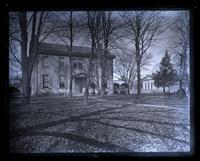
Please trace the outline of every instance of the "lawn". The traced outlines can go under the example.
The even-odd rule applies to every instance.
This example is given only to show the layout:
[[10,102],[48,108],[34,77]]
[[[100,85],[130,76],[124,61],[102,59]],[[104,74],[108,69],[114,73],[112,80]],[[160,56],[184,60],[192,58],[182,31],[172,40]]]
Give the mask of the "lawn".
[[10,105],[9,109],[10,113],[10,152],[17,153],[67,153],[76,152],[80,153],[97,152],[186,152],[190,151],[190,115],[189,102],[188,98],[180,99],[178,97],[172,96],[168,97],[147,95],[138,100],[132,95],[114,95],[116,96],[94,97],[90,97],[87,105],[83,105],[83,97],[77,97],[71,98],[63,97],[35,97],[31,99],[31,104],[24,108],[20,103],[10,101]]

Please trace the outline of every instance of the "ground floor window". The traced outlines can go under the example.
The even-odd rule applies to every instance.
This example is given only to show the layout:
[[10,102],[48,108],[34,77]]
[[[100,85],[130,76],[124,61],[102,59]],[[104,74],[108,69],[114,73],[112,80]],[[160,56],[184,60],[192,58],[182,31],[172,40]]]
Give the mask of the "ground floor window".
[[48,80],[48,76],[49,75],[45,74],[43,76],[43,88],[48,88],[48,83],[49,85]]
[[60,75],[59,78],[59,88],[64,88],[65,86],[65,79],[64,75]]

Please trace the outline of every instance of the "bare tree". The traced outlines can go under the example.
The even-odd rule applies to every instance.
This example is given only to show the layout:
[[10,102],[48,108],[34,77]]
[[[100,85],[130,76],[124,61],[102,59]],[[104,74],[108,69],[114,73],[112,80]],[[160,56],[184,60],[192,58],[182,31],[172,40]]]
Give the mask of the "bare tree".
[[188,87],[188,71],[189,49],[189,35],[190,37],[189,30],[189,12],[187,11],[181,11],[177,13],[174,19],[171,24],[171,31],[173,32],[173,36],[171,37],[172,43],[173,41],[172,48],[173,48],[176,55],[177,57],[178,55],[178,62],[177,64],[179,72],[179,86],[180,90],[183,90],[183,86],[184,88]]
[[88,99],[89,91],[90,82],[91,78],[92,63],[92,59],[94,56],[95,46],[96,42],[95,38],[96,34],[100,21],[100,16],[99,12],[95,11],[87,11],[87,24],[91,38],[91,52],[89,58],[88,70],[86,82],[86,86],[84,98],[84,102],[87,103]]
[[140,97],[141,93],[141,65],[143,60],[143,56],[148,53],[147,52],[147,51],[152,44],[154,42],[155,42],[157,37],[163,32],[162,25],[163,25],[165,21],[165,17],[160,12],[154,11],[129,11],[122,15],[124,19],[127,23],[127,27],[126,31],[128,35],[127,34],[127,38],[129,38],[133,44],[136,52],[134,53],[136,57],[137,73],[137,96]]
[[[77,36],[80,31],[81,27],[80,21],[79,21],[77,17],[79,16],[78,14],[74,13],[72,12],[74,11],[71,11],[67,12],[58,12],[56,15],[54,12],[54,15],[56,18],[54,26],[55,30],[54,31],[55,35],[63,42],[64,42],[68,49],[69,57],[69,96],[72,97],[72,83],[73,77],[72,60],[72,50],[74,41],[76,40],[78,36]],[[60,19],[59,21],[57,20]]]
[[[46,39],[52,30],[47,30],[46,28],[46,32],[42,32],[42,31],[45,27],[45,21],[47,20],[48,16],[48,12],[16,12],[15,14],[14,12],[17,21],[16,28],[17,33],[13,34],[9,35],[9,36],[20,44],[21,52],[20,56],[22,68],[23,93],[25,98],[25,104],[29,104],[30,103],[31,85],[30,86],[32,72],[36,58],[37,58],[37,51],[39,47],[39,44]],[[10,50],[10,53],[12,53],[12,50]],[[12,54],[16,56],[14,53]]]
[[136,73],[136,66],[135,59],[132,57],[134,56],[131,52],[127,53],[123,52],[123,54],[118,55],[115,61],[115,72],[117,75],[118,80],[124,81],[127,84],[128,94],[130,94],[130,89],[133,85],[135,79]]
[[101,91],[102,91],[102,95],[105,95],[106,79],[106,74],[107,60],[107,56],[109,52],[109,50],[111,50],[115,43],[121,36],[118,31],[124,26],[124,23],[121,21],[120,21],[118,13],[117,14],[116,12],[114,16],[114,12],[108,11],[104,11],[100,14],[102,14],[101,19],[102,23],[101,24],[102,32],[102,36],[103,44],[104,48],[101,61],[102,76],[101,81],[102,88]]
[[[116,78],[117,76],[118,80],[120,80],[124,81],[128,86],[127,85],[128,94],[130,94],[130,88],[133,87],[134,82],[136,77],[136,72],[137,70],[135,54],[132,53],[136,52],[132,49],[129,49],[129,48],[128,44],[125,44],[123,39],[121,39],[120,44],[118,42],[117,49],[115,49],[115,53],[116,57],[115,62],[115,67],[114,69],[116,74]],[[152,56],[149,52],[148,54],[145,53],[143,57],[143,60],[141,64],[141,69],[145,68],[149,63],[152,58]]]

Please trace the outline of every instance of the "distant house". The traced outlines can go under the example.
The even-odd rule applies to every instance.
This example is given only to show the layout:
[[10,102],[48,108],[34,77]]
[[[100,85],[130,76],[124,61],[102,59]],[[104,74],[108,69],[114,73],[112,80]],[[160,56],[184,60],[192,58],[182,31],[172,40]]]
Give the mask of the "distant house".
[[[148,94],[163,93],[163,88],[161,87],[156,87],[154,83],[154,81],[151,75],[147,75],[141,79],[141,93],[144,94]],[[127,84],[123,81],[115,80],[114,83],[114,88],[115,94],[121,94],[119,93],[127,94],[127,90],[124,88],[126,88],[125,84]],[[178,83],[176,83],[170,86],[171,87],[166,87],[166,89],[165,91],[169,93],[174,93],[178,91],[179,87]],[[130,94],[136,94],[137,92],[137,81],[138,80],[134,81],[132,88],[131,86],[130,89]]]
[[151,75],[147,75],[143,78],[142,79],[142,87],[141,92],[146,94],[155,93],[159,93],[163,92],[162,88],[159,88],[154,85],[154,81]]
[[[31,80],[31,95],[68,95],[69,91],[69,59],[68,48],[64,45],[56,44],[42,43],[39,48],[38,53],[37,59],[34,66],[32,75]],[[72,91],[74,95],[83,95],[85,90],[86,84],[86,79],[88,68],[89,60],[89,56],[92,48],[85,47],[73,46],[72,51],[72,68],[73,82]],[[111,54],[107,54],[106,78],[107,82],[106,87],[106,91],[109,95],[113,93],[113,60],[115,56]],[[92,59],[92,66],[91,83],[97,85],[98,80],[101,87],[101,78],[97,79],[96,72],[101,73],[101,68],[97,69],[96,63],[100,63],[97,58],[97,52]],[[93,91],[90,87],[89,92],[91,93]]]
[[127,83],[123,82],[125,81],[117,80],[115,80],[113,81],[114,85],[114,94],[127,94],[128,92],[127,87]]
[[[145,76],[142,80],[142,92],[145,93],[162,93],[163,91],[163,87],[157,87],[154,85],[154,81],[151,75],[149,75]],[[178,91],[179,90],[179,86],[178,82],[175,83],[165,88],[165,92],[168,93],[174,93]]]

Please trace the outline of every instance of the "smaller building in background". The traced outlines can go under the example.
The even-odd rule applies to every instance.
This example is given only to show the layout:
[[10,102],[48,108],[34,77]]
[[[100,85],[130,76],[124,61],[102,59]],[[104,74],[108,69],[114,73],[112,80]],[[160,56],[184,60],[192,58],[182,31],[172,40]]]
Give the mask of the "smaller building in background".
[[142,87],[141,92],[146,94],[161,93],[163,92],[163,89],[161,87],[159,88],[154,85],[154,81],[151,75],[148,75],[143,78],[142,79]]
[[[163,87],[156,87],[154,83],[154,81],[151,75],[147,75],[141,79],[141,93],[144,94],[156,94],[163,93]],[[127,89],[128,84],[126,82],[119,80],[114,80],[114,94],[128,94],[128,87]],[[179,90],[179,86],[178,82],[170,86],[165,88],[165,92],[168,93],[175,93]],[[137,80],[135,80],[133,86],[129,88],[130,90],[130,94],[137,94]]]

